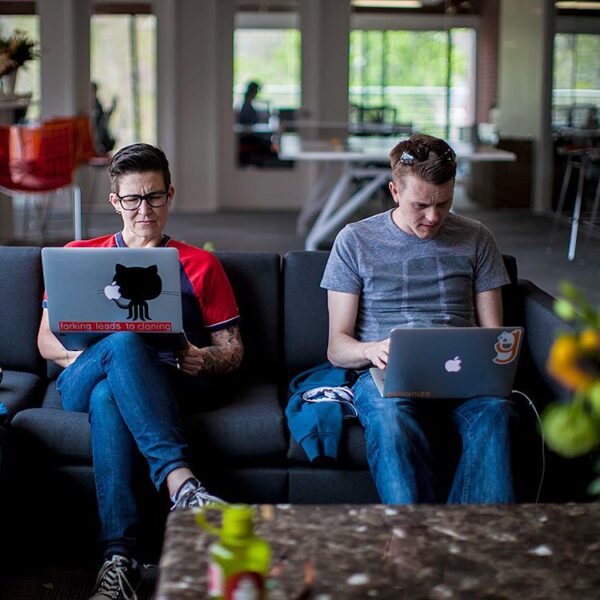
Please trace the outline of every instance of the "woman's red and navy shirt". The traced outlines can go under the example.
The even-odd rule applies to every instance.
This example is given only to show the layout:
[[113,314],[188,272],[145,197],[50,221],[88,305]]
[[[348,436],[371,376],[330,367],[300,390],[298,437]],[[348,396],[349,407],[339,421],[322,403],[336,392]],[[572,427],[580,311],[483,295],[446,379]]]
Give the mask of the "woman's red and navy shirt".
[[[210,344],[210,333],[239,323],[239,310],[230,283],[220,262],[212,253],[188,244],[173,239],[164,235],[159,247],[176,248],[179,253],[183,326],[189,341],[200,348]],[[88,240],[71,241],[66,247],[127,247],[121,233],[121,232]]]

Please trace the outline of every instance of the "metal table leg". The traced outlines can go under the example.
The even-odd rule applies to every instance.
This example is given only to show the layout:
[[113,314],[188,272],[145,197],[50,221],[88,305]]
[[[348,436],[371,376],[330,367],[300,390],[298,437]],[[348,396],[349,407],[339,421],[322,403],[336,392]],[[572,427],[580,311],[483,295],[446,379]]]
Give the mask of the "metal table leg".
[[81,190],[78,185],[73,185],[72,189],[73,193],[73,212],[74,234],[74,240],[81,240],[83,236],[82,231],[82,213]]
[[324,207],[327,190],[331,187],[333,178],[337,165],[332,163],[325,163],[322,168],[316,182],[312,187],[309,197],[303,206],[298,216],[296,229],[297,233],[301,235],[306,233],[309,229],[310,222]]
[[568,257],[568,261],[573,261],[575,257],[576,248],[579,225],[583,195],[584,178],[586,161],[584,156],[582,158],[579,167],[578,187],[571,226],[571,230],[569,242]]
[[[305,245],[305,250],[316,250],[320,242],[324,241],[327,237],[349,218],[358,208],[364,204],[379,187],[389,180],[390,174],[388,169],[388,172],[377,171],[373,174],[373,178],[369,183],[364,186],[345,203],[336,210],[334,210],[337,197],[330,196],[324,209],[328,211],[325,217],[320,222],[315,224],[309,233],[306,240]],[[347,175],[351,177],[355,175],[350,170]]]

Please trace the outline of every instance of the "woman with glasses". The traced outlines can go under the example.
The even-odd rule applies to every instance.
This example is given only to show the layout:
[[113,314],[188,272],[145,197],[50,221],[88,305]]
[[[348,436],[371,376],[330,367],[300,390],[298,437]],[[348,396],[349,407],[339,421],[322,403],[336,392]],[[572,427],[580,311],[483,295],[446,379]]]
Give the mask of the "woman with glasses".
[[176,355],[148,348],[138,333],[115,332],[82,351],[68,351],[49,329],[47,312],[44,308],[38,336],[38,345],[42,356],[64,368],[56,383],[64,409],[88,413],[91,427],[92,456],[101,528],[101,540],[105,561],[99,573],[92,598],[132,598],[141,578],[138,567],[141,499],[134,482],[140,473],[140,463],[145,463],[156,490],[168,492],[172,509],[201,506],[222,501],[208,493],[191,471],[188,448],[183,437],[176,398],[200,400],[210,388],[210,376],[228,373],[238,368],[243,357],[243,347],[238,326],[239,314],[230,284],[218,259],[211,253],[175,240],[164,233],[175,192],[171,179],[167,158],[160,149],[146,144],[134,144],[119,151],[107,166],[111,184],[109,200],[124,224],[119,232],[90,240],[71,242],[70,247],[119,247],[142,248],[175,247],[179,253],[184,330],[189,341],[188,349]]

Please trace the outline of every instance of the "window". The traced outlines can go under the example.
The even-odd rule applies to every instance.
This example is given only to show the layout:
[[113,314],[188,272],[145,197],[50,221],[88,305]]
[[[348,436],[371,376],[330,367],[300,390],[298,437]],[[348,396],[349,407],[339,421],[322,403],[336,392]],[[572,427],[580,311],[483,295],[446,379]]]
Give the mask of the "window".
[[105,110],[110,107],[114,98],[117,102],[109,124],[110,133],[116,138],[115,150],[128,144],[142,141],[148,143],[155,144],[157,139],[156,104],[156,16],[149,14],[97,14],[92,17],[91,26],[91,80],[98,84],[98,97]]
[[296,111],[301,105],[301,36],[297,27],[243,27],[237,26],[234,35],[233,104],[235,110],[238,165],[242,167],[277,168],[289,168],[293,163],[278,160],[275,135],[278,120],[294,120]]
[[233,102],[236,109],[241,106],[248,83],[254,81],[262,85],[256,104],[271,112],[281,109],[298,109],[301,104],[301,65],[300,32],[296,29],[243,29],[237,28],[234,37],[234,77]]
[[[19,94],[32,93],[32,98],[25,116],[20,116],[20,120],[34,121],[39,120],[40,114],[40,99],[41,95],[40,64],[41,56],[36,59],[26,62],[24,66],[19,68],[16,82],[15,93]],[[0,36],[4,39],[10,37],[13,32],[18,29],[24,31],[29,38],[39,43],[40,39],[40,30],[39,17],[36,15],[2,15],[0,18]]]
[[353,30],[350,37],[350,79],[349,100],[354,112],[350,119],[356,119],[356,114],[364,113],[363,107],[387,107],[387,116],[398,124],[412,124],[413,130],[453,139],[461,139],[474,123],[474,108],[471,98],[474,87],[475,31],[469,28],[454,28],[449,31]]
[[594,114],[594,110],[600,108],[600,71],[598,60],[600,53],[600,35],[567,33],[555,35],[554,42],[553,118],[554,124],[558,126],[572,126],[576,127],[589,126],[590,113]]

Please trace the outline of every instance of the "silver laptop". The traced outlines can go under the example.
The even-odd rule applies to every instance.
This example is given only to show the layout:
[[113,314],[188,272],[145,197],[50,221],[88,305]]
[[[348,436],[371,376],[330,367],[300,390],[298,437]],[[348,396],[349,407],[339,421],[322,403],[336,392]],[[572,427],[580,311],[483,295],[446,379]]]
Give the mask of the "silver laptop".
[[466,398],[480,396],[508,397],[512,391],[523,335],[523,327],[485,328],[477,327],[455,328],[394,328],[391,333],[387,368],[383,370],[376,368],[369,369],[382,397],[396,397],[442,399]]
[[45,248],[41,251],[50,329],[67,349],[74,350],[84,349],[97,340],[113,332],[128,331],[142,334],[146,341],[163,349],[176,350],[186,348],[187,342],[183,329],[180,272],[178,252],[175,248],[151,248],[141,249],[119,248]]

